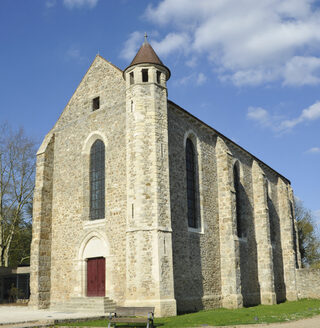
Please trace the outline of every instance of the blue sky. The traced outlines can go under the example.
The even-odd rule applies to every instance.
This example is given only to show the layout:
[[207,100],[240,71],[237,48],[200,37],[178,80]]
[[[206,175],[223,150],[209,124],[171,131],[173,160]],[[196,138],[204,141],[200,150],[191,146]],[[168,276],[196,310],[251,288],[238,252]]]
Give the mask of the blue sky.
[[320,225],[320,10],[319,1],[305,0],[196,0],[162,0],[156,1],[134,0],[1,0],[0,9],[0,122],[7,121],[14,127],[23,126],[27,133],[39,142],[52,127],[97,53],[122,69],[129,64],[142,42],[144,31],[148,33],[150,42],[164,63],[172,72],[168,85],[169,99],[175,102],[236,142],[291,180],[295,193],[313,213]]

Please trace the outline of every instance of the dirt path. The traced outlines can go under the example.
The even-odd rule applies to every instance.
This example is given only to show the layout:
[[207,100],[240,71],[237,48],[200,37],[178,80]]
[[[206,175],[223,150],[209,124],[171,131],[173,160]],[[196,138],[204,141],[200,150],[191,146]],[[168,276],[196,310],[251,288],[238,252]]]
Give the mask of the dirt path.
[[227,328],[320,328],[320,315],[311,318],[288,322],[283,323],[263,324],[238,325],[224,326],[205,326],[203,325],[198,328],[205,328],[203,327],[210,328],[215,328],[220,327]]

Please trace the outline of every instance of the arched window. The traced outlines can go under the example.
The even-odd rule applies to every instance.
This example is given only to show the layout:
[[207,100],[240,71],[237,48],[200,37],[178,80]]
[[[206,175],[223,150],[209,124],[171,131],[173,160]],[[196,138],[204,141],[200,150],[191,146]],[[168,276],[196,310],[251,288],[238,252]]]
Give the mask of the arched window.
[[270,235],[271,243],[274,244],[276,239],[276,231],[275,220],[273,210],[273,205],[272,200],[270,196],[270,191],[271,191],[270,187],[269,182],[266,178],[265,182],[266,194],[267,202],[267,206],[269,214],[270,230]]
[[237,236],[241,238],[242,236],[241,214],[241,209],[240,190],[240,185],[239,164],[237,163],[234,164],[233,170],[234,188],[235,192],[236,212],[237,232]]
[[188,138],[186,141],[186,166],[187,188],[187,196],[188,218],[188,226],[192,228],[198,228],[197,216],[196,195],[196,176],[195,155],[194,146],[191,140]]
[[90,153],[90,217],[92,220],[96,219],[100,219],[105,217],[105,147],[103,142],[98,139],[94,143],[91,148]]

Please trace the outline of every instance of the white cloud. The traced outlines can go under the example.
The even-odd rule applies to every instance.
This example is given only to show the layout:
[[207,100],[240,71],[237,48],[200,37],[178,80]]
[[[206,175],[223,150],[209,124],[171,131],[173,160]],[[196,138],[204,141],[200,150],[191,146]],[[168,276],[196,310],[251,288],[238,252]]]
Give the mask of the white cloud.
[[190,67],[192,68],[196,67],[198,63],[197,64],[197,59],[195,56],[193,57],[192,58],[187,60],[185,64]]
[[[311,153],[320,153],[320,147],[314,147],[312,148],[311,148],[306,152]],[[319,214],[320,216],[320,211]]]
[[197,77],[196,84],[200,86],[201,85],[202,85],[207,81],[207,77],[202,73],[199,73]]
[[86,7],[93,8],[97,5],[98,1],[99,0],[63,0],[63,4],[68,8],[71,9],[75,8],[79,8]]
[[[151,41],[148,39],[152,46],[156,52],[160,57],[166,57],[169,53],[174,52],[186,50],[184,45],[189,43],[187,34],[181,34],[169,33],[162,41],[158,41],[154,40]],[[119,56],[129,61],[133,59],[137,52],[139,48],[142,44],[144,39],[144,33],[138,31],[134,31],[134,32],[130,34],[128,39],[125,42],[122,50]],[[152,35],[157,38],[157,32],[153,32]]]
[[186,62],[196,62],[196,57],[205,54],[215,67],[221,70],[220,79],[232,81],[235,85],[253,85],[280,80],[287,85],[304,85],[320,83],[320,56],[319,52],[320,30],[320,9],[314,6],[315,0],[237,0],[196,0],[164,0],[154,6],[149,5],[145,13],[145,17],[154,23],[160,26],[170,27],[173,32],[167,35],[159,44],[164,44],[161,51],[166,55],[171,54],[179,48],[169,42],[170,34],[183,39],[183,47],[188,50]]
[[223,73],[219,76],[220,80],[224,81],[227,80],[231,80],[234,84],[238,86],[245,85],[252,85],[252,86],[260,84],[266,82],[271,82],[275,80],[279,77],[279,73],[275,70],[266,69],[262,69],[258,68],[258,69],[243,70],[239,70],[231,74],[227,74]]
[[56,0],[46,0],[45,4],[47,8],[51,8],[55,6],[56,4]]
[[195,74],[197,73],[191,73],[191,74],[183,76],[182,78],[178,78],[173,81],[173,82],[175,86],[188,85],[188,84],[191,85],[201,86],[202,85],[207,81],[207,77],[202,73]]
[[[249,107],[247,113],[247,118],[257,122],[260,126],[269,127],[275,131],[280,132],[285,132],[290,130],[299,124],[316,120],[320,118],[320,102],[318,101],[302,111],[300,115],[296,118],[284,120],[282,117],[275,115],[269,113],[266,109],[259,107]],[[316,152],[318,148],[311,148],[314,150],[311,152]]]
[[69,60],[73,60],[79,62],[81,62],[85,60],[86,59],[81,53],[79,49],[75,46],[71,46],[66,52],[66,59]]
[[287,61],[284,72],[284,84],[291,85],[307,85],[318,84],[320,81],[320,58],[314,57],[303,57],[298,56],[294,57],[288,62]]
[[143,41],[143,33],[138,31],[135,31],[130,34],[129,38],[125,41],[123,48],[120,54],[120,57],[128,61],[132,61]]
[[265,126],[270,126],[271,120],[270,116],[267,110],[264,109],[260,107],[249,107],[247,113],[247,118],[255,121],[259,123],[260,125]]
[[290,129],[294,127],[298,124],[309,121],[312,121],[317,119],[320,118],[320,103],[318,100],[316,103],[303,110],[300,116],[294,119],[288,120],[281,122],[280,129]]
[[186,75],[181,78],[177,78],[173,81],[174,85],[178,86],[183,85],[185,85],[189,84],[193,79],[194,81],[194,74],[189,74],[191,75]]
[[175,33],[170,33],[166,35],[166,36],[163,40],[159,42],[157,41],[152,41],[151,43],[156,52],[159,56],[164,56],[164,57],[173,52],[182,51],[186,52],[188,50],[187,47],[189,43],[189,38],[187,34],[183,33],[179,34]]

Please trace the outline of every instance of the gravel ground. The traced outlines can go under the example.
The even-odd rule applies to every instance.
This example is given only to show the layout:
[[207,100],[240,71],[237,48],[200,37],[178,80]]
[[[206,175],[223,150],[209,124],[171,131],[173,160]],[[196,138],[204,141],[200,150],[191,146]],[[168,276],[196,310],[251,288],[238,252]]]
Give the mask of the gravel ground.
[[96,318],[104,315],[101,313],[87,313],[65,312],[61,312],[49,310],[37,310],[30,308],[26,306],[4,306],[0,305],[0,328],[15,327],[29,327],[33,325],[36,326],[39,324],[43,323],[43,324],[52,322],[55,320],[75,319],[90,318]]

